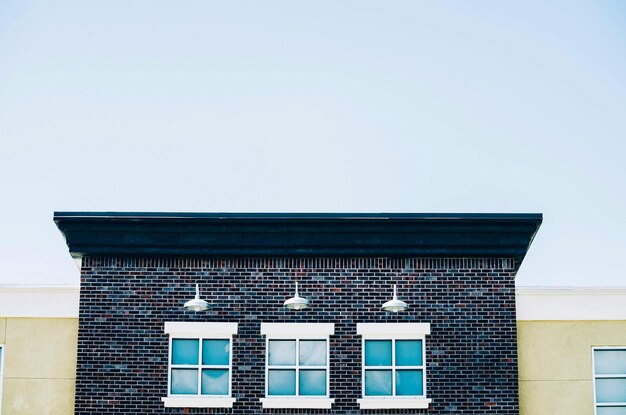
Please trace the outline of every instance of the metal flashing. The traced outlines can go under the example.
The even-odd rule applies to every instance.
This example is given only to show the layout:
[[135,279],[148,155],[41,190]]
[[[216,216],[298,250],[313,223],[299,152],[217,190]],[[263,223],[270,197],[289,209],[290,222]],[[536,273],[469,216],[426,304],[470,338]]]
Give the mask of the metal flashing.
[[75,259],[85,256],[124,256],[143,257],[166,256],[244,257],[457,257],[513,258],[518,269],[542,221],[542,214],[476,213],[238,213],[128,212],[55,212],[54,221],[65,237],[70,252]]

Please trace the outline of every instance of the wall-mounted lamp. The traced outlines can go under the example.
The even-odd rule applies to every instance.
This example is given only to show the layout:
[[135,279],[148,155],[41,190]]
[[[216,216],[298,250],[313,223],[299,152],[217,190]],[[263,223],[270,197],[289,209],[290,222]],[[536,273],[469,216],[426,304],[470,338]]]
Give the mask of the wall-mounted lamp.
[[283,306],[288,309],[297,310],[305,309],[310,307],[310,302],[306,299],[299,296],[298,291],[298,284],[296,281],[295,286],[296,286],[295,291],[295,295],[291,298],[287,299],[284,303]]
[[408,305],[404,302],[400,300],[399,301],[397,297],[397,293],[396,284],[393,287],[394,292],[393,299],[384,303],[382,307],[382,310],[396,313],[405,311],[408,309]]
[[205,311],[209,308],[209,304],[205,300],[201,300],[199,296],[199,284],[196,284],[196,292],[195,297],[191,300],[187,301],[184,305],[184,309],[188,311],[195,311],[193,312]]

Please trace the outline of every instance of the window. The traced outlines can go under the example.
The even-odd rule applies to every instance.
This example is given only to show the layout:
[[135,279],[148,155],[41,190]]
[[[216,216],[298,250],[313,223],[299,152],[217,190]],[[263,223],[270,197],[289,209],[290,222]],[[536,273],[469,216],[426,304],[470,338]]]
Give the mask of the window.
[[261,323],[261,333],[266,336],[266,397],[261,399],[264,408],[315,408],[330,409],[334,399],[329,398],[329,336],[334,333],[334,323]]
[[425,349],[425,336],[430,334],[430,325],[426,323],[358,323],[357,328],[357,334],[361,335],[363,340],[362,351],[362,399],[358,400],[361,409],[412,409],[427,408],[431,400],[426,398],[426,372]]
[[595,415],[626,415],[626,347],[615,348],[605,347],[595,347],[593,351],[594,385]]
[[165,333],[169,334],[168,381],[168,396],[161,399],[167,407],[197,407],[201,408],[216,407],[232,407],[234,400],[231,396],[232,362],[232,335],[237,333],[237,323],[204,323],[165,322]]

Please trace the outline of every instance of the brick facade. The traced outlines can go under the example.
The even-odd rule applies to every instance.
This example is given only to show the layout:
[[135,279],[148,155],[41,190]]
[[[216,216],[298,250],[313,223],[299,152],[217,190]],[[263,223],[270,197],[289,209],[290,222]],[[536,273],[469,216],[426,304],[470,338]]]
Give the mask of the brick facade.
[[[84,256],[82,262],[75,414],[282,413],[385,414],[518,414],[518,386],[514,280],[517,263],[511,258],[230,258],[133,258]],[[335,335],[330,337],[330,397],[335,399],[332,410],[263,410],[258,399],[264,396],[265,341],[260,332],[260,322],[335,322]],[[356,400],[361,397],[361,338],[355,334],[358,322],[429,322],[432,334],[426,338],[427,390],[432,402],[428,410],[360,410]],[[160,399],[167,395],[168,338],[164,331],[165,321],[196,321],[237,322],[239,326],[233,345],[233,397],[237,399],[232,409],[197,409],[165,408]],[[311,300],[312,308],[298,312],[284,310],[281,303],[293,294],[294,281],[300,281],[300,295]],[[399,297],[411,306],[407,313],[391,314],[380,311],[381,304],[390,298],[393,283],[398,285]],[[182,304],[192,297],[195,283],[200,283],[201,296],[212,305],[209,311],[195,314],[183,311]]]

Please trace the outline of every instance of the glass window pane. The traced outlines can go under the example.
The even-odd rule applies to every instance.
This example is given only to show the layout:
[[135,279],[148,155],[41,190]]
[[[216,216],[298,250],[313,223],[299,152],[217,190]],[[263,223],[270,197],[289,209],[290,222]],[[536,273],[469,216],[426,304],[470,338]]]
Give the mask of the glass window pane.
[[597,415],[626,415],[626,406],[621,406],[623,407],[597,407]]
[[195,339],[172,339],[172,364],[187,364],[198,365],[199,361],[199,340]]
[[299,360],[299,364],[303,366],[326,366],[326,351],[327,349],[325,340],[301,340],[300,343]]
[[326,396],[326,370],[300,370],[299,375],[299,379],[300,395],[318,395]]
[[390,396],[392,393],[392,370],[365,370],[365,396]]
[[268,395],[295,395],[295,370],[268,370]]
[[210,340],[203,340],[203,346],[202,365],[229,365],[229,339],[212,339]]
[[391,366],[392,359],[391,340],[365,340],[365,366]]
[[198,369],[172,369],[171,376],[171,394],[198,394]]
[[296,344],[295,340],[269,340],[269,365],[295,365],[296,361],[295,359],[296,351]]
[[395,351],[396,365],[401,366],[422,366],[422,340],[397,340],[395,343],[396,350]]
[[617,402],[621,403],[622,402],[626,403],[626,378],[623,379],[619,378],[613,379],[596,379],[596,400],[600,403]]
[[423,375],[422,370],[396,370],[396,395],[400,396],[409,395],[413,396],[418,395],[423,395]]
[[595,374],[626,374],[626,350],[595,350],[594,354]]
[[228,395],[228,388],[229,374],[228,370],[224,370],[204,369],[202,372],[202,378],[201,393],[209,395]]

